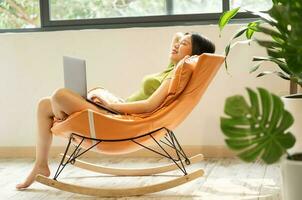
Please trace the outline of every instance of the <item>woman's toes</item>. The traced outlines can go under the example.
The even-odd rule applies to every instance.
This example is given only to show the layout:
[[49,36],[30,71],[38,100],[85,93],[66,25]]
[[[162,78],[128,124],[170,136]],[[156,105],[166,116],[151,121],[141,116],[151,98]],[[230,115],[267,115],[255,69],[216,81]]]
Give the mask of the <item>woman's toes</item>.
[[16,185],[16,189],[24,189],[30,186],[35,180],[36,175],[39,174],[43,175],[47,177],[51,176],[50,175],[50,171],[48,167],[49,166],[41,168],[35,167],[34,168],[28,176],[24,182]]

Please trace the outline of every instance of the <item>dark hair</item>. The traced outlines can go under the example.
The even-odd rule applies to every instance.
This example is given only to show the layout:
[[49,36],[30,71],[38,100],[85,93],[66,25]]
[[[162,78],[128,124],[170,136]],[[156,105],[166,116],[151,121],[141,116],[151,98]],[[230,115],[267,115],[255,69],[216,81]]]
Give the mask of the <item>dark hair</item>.
[[197,33],[193,32],[193,33],[188,32],[184,34],[187,35],[191,35],[192,51],[192,55],[199,55],[203,53],[214,53],[215,51],[215,44],[212,42],[206,37]]

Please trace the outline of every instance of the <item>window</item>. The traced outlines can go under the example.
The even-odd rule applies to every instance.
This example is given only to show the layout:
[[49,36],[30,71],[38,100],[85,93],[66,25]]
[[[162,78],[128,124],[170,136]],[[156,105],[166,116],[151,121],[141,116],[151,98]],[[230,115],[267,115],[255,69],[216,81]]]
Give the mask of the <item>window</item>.
[[148,0],[102,0],[103,1],[97,0],[50,0],[50,20],[66,20],[85,19],[104,18],[127,17],[140,16],[144,16],[165,15],[166,7],[165,0],[156,0],[152,1]]
[[0,29],[19,29],[36,28],[41,26],[40,23],[40,15],[39,0],[0,0]]
[[[245,9],[257,11],[268,10],[272,5],[272,0],[256,0],[258,1],[250,0],[230,0],[230,5],[231,9],[235,8],[241,6],[239,7],[244,7]],[[243,12],[243,11],[244,10],[240,11]]]
[[173,10],[172,14],[187,14],[210,13],[218,13],[222,12],[222,1],[220,0],[186,0],[188,1],[180,0],[173,0]]
[[170,1],[171,8],[167,8],[169,7],[168,1],[164,0],[114,0],[68,0],[50,0],[50,20],[67,20],[82,19],[105,18],[123,17],[146,16],[151,16],[173,14],[186,14],[213,13],[218,13],[222,11],[222,0],[214,0],[210,1],[206,0],[176,0]]
[[[176,25],[210,23],[217,23],[222,12],[238,6],[241,6],[251,10],[267,10],[272,5],[271,0],[260,0],[256,1],[252,0],[0,0],[0,31],[5,32],[5,29],[14,29],[29,30],[35,28],[39,30],[53,30],[70,29],[93,28],[104,28],[146,26]],[[250,18],[254,16],[243,11],[236,17],[241,18]]]

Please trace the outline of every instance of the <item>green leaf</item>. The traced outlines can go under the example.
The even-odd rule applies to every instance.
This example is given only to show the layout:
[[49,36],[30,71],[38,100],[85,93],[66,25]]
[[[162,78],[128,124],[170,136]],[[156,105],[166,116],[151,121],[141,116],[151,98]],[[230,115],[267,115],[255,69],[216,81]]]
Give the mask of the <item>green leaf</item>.
[[257,119],[260,114],[259,101],[257,95],[258,94],[251,89],[250,88],[246,88],[249,96],[249,99],[251,103],[251,115],[255,117]]
[[285,110],[283,113],[282,119],[278,127],[277,126],[275,130],[277,134],[279,134],[285,131],[294,123],[294,119],[292,115],[287,111]]
[[250,138],[245,139],[239,138],[241,139],[235,138],[228,138],[230,139],[226,139],[225,141],[228,147],[234,150],[240,150],[244,149],[248,146],[251,146],[258,143],[258,141],[261,141],[261,139],[248,139]]
[[261,46],[268,48],[280,48],[282,47],[281,44],[277,43],[277,42],[265,40],[260,40],[256,39],[255,41]]
[[282,50],[275,49],[267,48],[267,54],[271,57],[277,59],[285,57],[284,56],[284,53],[283,55]]
[[225,114],[229,117],[221,117],[220,126],[223,133],[226,137],[225,141],[228,147],[236,151],[238,157],[247,162],[251,162],[258,158],[260,158],[268,164],[276,162],[285,153],[287,149],[292,147],[295,143],[295,139],[293,135],[286,131],[293,123],[292,115],[285,109],[282,100],[276,95],[271,93],[263,88],[257,88],[257,92],[256,92],[249,88],[247,88],[250,104],[245,101],[243,96],[239,95],[232,96],[227,98],[225,104]]
[[224,111],[227,115],[237,118],[239,117],[243,117],[247,114],[249,113],[249,107],[247,103],[243,97],[238,95],[233,95],[235,96],[229,97],[227,98]]
[[272,35],[273,40],[280,44],[284,44],[286,39],[287,38],[283,37],[285,39],[281,39],[281,37],[279,37]]
[[245,137],[249,135],[256,135],[260,133],[261,133],[261,129],[257,129],[243,128],[239,128],[231,126],[222,125],[221,128],[225,133],[226,136],[232,136],[234,138],[240,138]]
[[279,143],[272,140],[270,140],[267,145],[263,153],[262,157],[261,157],[264,162],[268,164],[271,164],[279,160],[279,159],[284,153],[284,149]]
[[277,25],[277,21],[269,15],[269,14],[257,11],[252,11],[245,9],[243,9],[247,12],[260,17],[262,20],[268,23],[273,26]]
[[285,134],[280,134],[276,135],[276,139],[283,147],[284,148],[288,149],[289,148],[293,147],[296,141],[296,140],[293,134],[289,132]]
[[287,74],[289,74],[286,76],[290,77],[288,76],[292,74],[287,65],[285,62],[279,59],[271,57],[258,57],[254,56],[253,59],[253,61],[270,61],[276,63],[280,68],[281,69]]
[[246,32],[246,37],[247,39],[251,39],[253,34],[254,34],[254,30],[250,29],[249,28]]
[[239,29],[234,35],[231,40],[233,40],[241,36],[248,28],[249,27],[243,27]]
[[258,27],[260,23],[260,21],[253,21],[255,22],[251,22],[248,24],[248,28],[246,32],[246,37],[247,39],[251,39],[255,31],[256,29],[257,31],[256,27]]
[[275,71],[265,71],[260,73],[255,77],[259,77],[267,75],[274,74],[285,80],[290,80],[290,77],[288,75],[281,73],[283,72]]
[[[252,29],[257,32],[260,32],[272,37],[272,38],[276,39],[276,41],[284,41],[282,40],[286,38],[283,35],[277,31],[270,28],[264,27],[266,26],[261,26],[259,22],[257,26],[251,26],[248,28]],[[277,42],[279,43],[281,42]]]
[[226,46],[225,51],[225,56],[228,56],[230,49],[231,43],[230,43]]
[[261,105],[262,111],[261,115],[262,114],[260,122],[260,125],[265,126],[267,128],[268,119],[270,115],[271,109],[272,104],[271,97],[270,93],[266,90],[262,88],[257,88],[258,91],[260,95]]
[[229,21],[232,18],[237,14],[240,8],[240,7],[233,9],[229,11],[223,13],[220,18],[219,21],[219,22],[218,25],[219,23],[220,33],[222,30]]
[[272,97],[272,103],[273,101],[272,107],[275,109],[272,109],[272,113],[270,122],[269,126],[268,131],[273,131],[275,127],[276,127],[278,123],[282,118],[284,108],[284,104],[283,103],[279,97],[273,94]]
[[248,119],[245,117],[228,118],[225,118],[221,117],[221,123],[227,126],[242,125],[248,125],[250,123]]
[[242,152],[238,154],[238,157],[247,162],[251,162],[258,158],[259,156],[264,150],[264,148],[265,144],[261,144],[259,145],[255,145],[254,147],[246,149],[247,150],[243,151]]
[[263,62],[260,62],[250,68],[249,73],[255,72],[261,65]]

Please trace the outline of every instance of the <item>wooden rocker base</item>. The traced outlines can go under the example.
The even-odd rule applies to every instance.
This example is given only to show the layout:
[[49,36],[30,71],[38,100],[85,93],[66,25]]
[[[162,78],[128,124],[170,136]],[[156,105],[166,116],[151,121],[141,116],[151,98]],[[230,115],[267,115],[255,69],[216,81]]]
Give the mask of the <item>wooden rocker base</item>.
[[117,189],[111,188],[98,188],[88,187],[77,185],[62,182],[51,179],[42,175],[37,175],[35,180],[45,185],[65,191],[75,193],[93,196],[104,197],[112,197],[133,196],[142,195],[161,191],[169,189],[186,183],[201,177],[205,172],[201,169],[200,169],[193,172],[183,176],[176,178],[172,180],[160,183],[147,186]]
[[[80,168],[99,173],[115,175],[126,176],[141,176],[152,175],[166,172],[178,169],[177,165],[174,163],[157,167],[148,168],[140,169],[131,169],[111,168],[93,164],[80,160],[76,159],[73,165]],[[202,154],[198,154],[189,158],[191,164],[196,163],[202,161],[204,157],[203,156]],[[71,156],[66,155],[67,159]],[[61,157],[64,154],[60,154]],[[181,161],[176,162],[179,164],[180,162]]]

